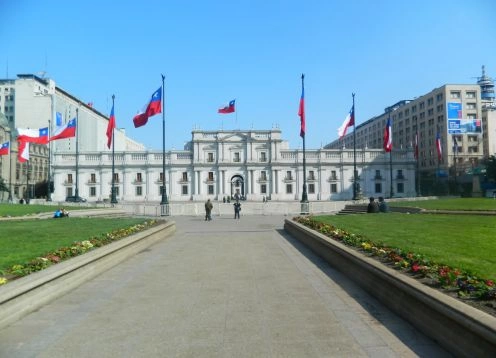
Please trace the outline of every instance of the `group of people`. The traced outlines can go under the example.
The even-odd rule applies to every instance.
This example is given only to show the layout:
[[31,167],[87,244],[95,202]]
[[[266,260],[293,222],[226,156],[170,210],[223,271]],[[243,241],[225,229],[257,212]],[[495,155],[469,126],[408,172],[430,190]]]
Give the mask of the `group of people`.
[[70,213],[63,208],[58,208],[55,212],[53,218],[59,218],[68,217]]
[[374,197],[370,197],[369,199],[369,203],[367,207],[367,213],[377,213],[381,212],[385,213],[389,211],[389,208],[383,197],[378,197],[379,202],[378,203],[376,202]]
[[[213,208],[213,204],[209,198],[205,204],[205,221],[210,221],[212,220],[211,213]],[[240,219],[241,204],[238,199],[233,205],[234,207],[234,219]]]

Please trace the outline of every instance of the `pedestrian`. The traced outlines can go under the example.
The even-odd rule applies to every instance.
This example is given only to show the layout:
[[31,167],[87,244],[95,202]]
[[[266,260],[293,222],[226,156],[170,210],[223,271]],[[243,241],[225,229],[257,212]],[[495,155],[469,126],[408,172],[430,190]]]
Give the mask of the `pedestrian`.
[[389,208],[387,203],[385,202],[383,197],[379,197],[379,211],[385,213],[389,212]]
[[240,219],[241,203],[240,205],[239,201],[235,201],[237,202],[233,204],[234,206],[234,219]]
[[369,199],[369,203],[367,207],[367,213],[379,213],[379,206],[377,202],[376,203],[374,197],[370,197]]
[[212,220],[211,217],[211,212],[213,208],[213,206],[209,198],[205,204],[205,221],[209,221]]

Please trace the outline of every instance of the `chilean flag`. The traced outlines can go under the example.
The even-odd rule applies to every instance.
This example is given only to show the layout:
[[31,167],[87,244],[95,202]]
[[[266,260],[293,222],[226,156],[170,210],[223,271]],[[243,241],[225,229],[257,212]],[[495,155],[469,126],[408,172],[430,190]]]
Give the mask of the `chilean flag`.
[[384,139],[383,146],[385,151],[387,152],[391,152],[392,148],[392,133],[391,120],[392,119],[388,118],[385,129],[384,134]]
[[304,101],[304,93],[303,74],[302,76],[302,91],[299,105],[298,116],[300,116],[300,136],[303,138],[305,135],[306,129]]
[[74,137],[76,136],[76,119],[74,118],[64,125],[56,128],[53,134],[50,138],[50,141]]
[[17,128],[18,134],[18,140],[21,141],[34,143],[41,144],[47,144],[49,139],[48,134],[48,127],[44,127],[46,128],[36,129],[25,129]]
[[10,146],[10,142],[6,142],[0,145],[0,155],[7,155],[9,154]]
[[111,111],[107,128],[106,133],[106,135],[108,139],[107,144],[107,148],[108,146],[109,150],[112,143],[112,140],[114,132],[115,127],[116,129],[116,124],[114,112],[114,106],[113,104]]
[[442,157],[442,149],[440,133],[438,132],[437,131],[436,140],[436,147],[438,156],[438,160],[441,161]]
[[149,103],[148,104],[146,110],[142,113],[136,115],[133,119],[134,126],[137,128],[146,124],[149,118],[149,117],[153,116],[162,112],[162,87],[154,92]]
[[235,100],[231,100],[228,105],[222,108],[218,109],[218,113],[223,114],[227,114],[235,112]]
[[354,113],[354,106],[353,106],[342,125],[338,130],[338,133],[340,140],[344,135],[345,137],[348,127],[353,126],[354,126],[355,122]]
[[18,158],[19,162],[25,162],[29,160],[29,142],[23,141],[18,141]]

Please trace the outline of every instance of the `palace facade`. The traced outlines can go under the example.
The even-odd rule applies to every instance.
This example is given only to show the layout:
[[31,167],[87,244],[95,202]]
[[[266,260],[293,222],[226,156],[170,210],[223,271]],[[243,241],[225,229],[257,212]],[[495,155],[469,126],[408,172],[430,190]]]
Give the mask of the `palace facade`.
[[[166,193],[169,201],[178,202],[211,200],[220,200],[236,197],[252,201],[276,200],[281,201],[301,201],[304,179],[306,178],[307,192],[309,201],[328,200],[350,200],[353,196],[354,152],[349,149],[329,149],[305,150],[306,177],[303,172],[303,150],[289,149],[288,142],[282,139],[280,129],[266,130],[204,131],[198,130],[192,131],[192,139],[185,146],[184,150],[170,150],[165,153],[166,167],[165,171]],[[79,151],[78,161],[74,151],[59,151],[53,154],[53,172],[55,191],[52,195],[53,200],[63,201],[66,196],[74,195],[76,191],[90,202],[102,202],[110,200],[112,181],[112,153],[97,151]],[[415,197],[415,160],[411,149],[393,151],[392,165],[389,154],[377,149],[363,149],[356,152],[356,162],[360,191],[363,196],[390,197],[392,189],[394,197]],[[114,182],[117,200],[128,202],[161,202],[163,179],[162,165],[163,161],[163,151],[140,151],[116,151],[114,155]]]

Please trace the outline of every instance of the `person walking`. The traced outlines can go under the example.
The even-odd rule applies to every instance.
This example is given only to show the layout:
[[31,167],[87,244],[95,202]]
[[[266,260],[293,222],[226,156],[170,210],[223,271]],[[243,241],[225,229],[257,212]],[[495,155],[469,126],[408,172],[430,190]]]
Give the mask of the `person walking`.
[[212,220],[211,216],[211,212],[213,208],[213,206],[209,198],[205,204],[205,221],[209,221]]
[[240,205],[239,201],[235,201],[237,202],[233,204],[234,206],[234,219],[240,219],[241,203]]

